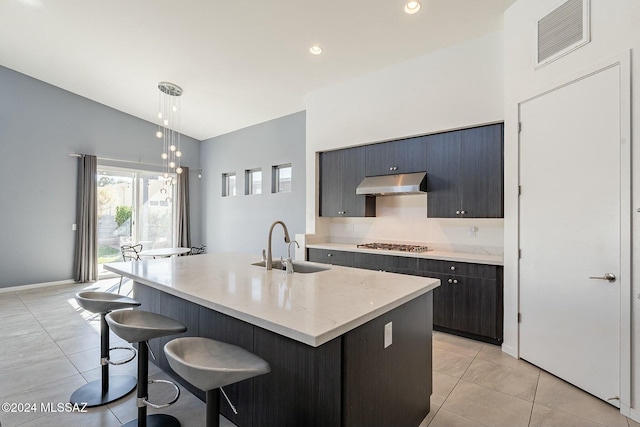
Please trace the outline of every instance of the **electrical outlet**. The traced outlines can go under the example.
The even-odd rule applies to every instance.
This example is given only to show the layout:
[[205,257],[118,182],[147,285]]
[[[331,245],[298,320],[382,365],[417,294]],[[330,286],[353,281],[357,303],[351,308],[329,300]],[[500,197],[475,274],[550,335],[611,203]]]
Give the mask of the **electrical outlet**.
[[389,347],[392,343],[392,322],[390,322],[385,325],[384,332],[384,348],[385,348]]
[[476,236],[477,230],[478,232],[478,227],[472,226],[473,227],[469,227],[468,231],[469,235],[469,237],[475,238]]
[[72,224],[71,229],[72,231],[76,231],[77,229],[77,224]]

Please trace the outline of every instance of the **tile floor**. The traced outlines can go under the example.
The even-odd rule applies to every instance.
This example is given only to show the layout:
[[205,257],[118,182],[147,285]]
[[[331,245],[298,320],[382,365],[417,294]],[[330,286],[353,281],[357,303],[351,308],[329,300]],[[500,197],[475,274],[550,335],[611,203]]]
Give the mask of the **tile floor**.
[[[35,404],[37,410],[29,412],[0,412],[0,426],[118,426],[136,417],[135,394],[103,407],[88,409],[87,413],[42,412],[41,403],[66,403],[74,390],[88,381],[99,378],[99,322],[91,320],[92,315],[79,308],[74,299],[75,292],[84,289],[106,290],[118,284],[119,279],[109,279],[91,285],[79,284],[0,293],[0,403]],[[419,427],[470,426],[597,426],[640,427],[639,423],[621,416],[617,409],[585,393],[532,365],[503,354],[498,347],[442,333],[433,333],[433,394],[431,400],[431,412]],[[182,393],[177,403],[161,412],[173,415],[179,419],[184,427],[201,426],[204,418],[204,404],[185,389],[181,389]],[[137,375],[135,362],[111,367],[111,373]],[[153,399],[161,401],[170,398],[172,390],[157,388],[152,392]],[[169,378],[154,365],[150,364],[150,379]],[[112,334],[111,345],[128,345]],[[223,427],[233,427],[231,423],[223,419]],[[112,353],[114,359],[120,356]]]

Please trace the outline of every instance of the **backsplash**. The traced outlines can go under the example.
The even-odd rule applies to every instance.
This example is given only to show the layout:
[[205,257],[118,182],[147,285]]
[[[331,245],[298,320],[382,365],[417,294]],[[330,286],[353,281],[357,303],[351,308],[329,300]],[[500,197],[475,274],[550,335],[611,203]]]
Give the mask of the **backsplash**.
[[319,219],[325,222],[324,235],[308,236],[307,243],[322,242],[353,244],[371,242],[416,244],[425,245],[437,250],[498,255],[503,255],[503,219],[456,219],[426,218],[428,195],[401,195],[393,196],[377,197],[377,216],[373,218],[343,218]]

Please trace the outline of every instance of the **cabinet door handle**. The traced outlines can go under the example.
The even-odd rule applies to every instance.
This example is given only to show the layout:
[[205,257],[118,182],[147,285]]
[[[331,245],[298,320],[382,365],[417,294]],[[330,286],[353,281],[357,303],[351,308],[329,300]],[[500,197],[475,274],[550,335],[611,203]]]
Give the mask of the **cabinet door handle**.
[[451,266],[450,269],[450,270],[455,271],[456,269],[456,267],[455,266]]
[[330,253],[327,254],[328,257],[332,257],[333,255]]
[[456,215],[460,215],[461,212],[458,210],[456,211]]
[[454,283],[453,282],[453,279],[450,278],[450,280],[449,278],[447,282],[450,284]]
[[467,214],[466,213],[465,209],[464,211],[463,209],[460,213],[463,215]]
[[451,278],[446,281],[450,284],[456,284],[458,283],[457,279],[451,279]]

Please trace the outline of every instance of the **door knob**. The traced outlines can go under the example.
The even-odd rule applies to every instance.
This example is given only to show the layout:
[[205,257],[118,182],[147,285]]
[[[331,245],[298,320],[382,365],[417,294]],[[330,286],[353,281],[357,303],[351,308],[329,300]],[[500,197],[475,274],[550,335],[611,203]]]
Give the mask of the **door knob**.
[[592,276],[588,278],[591,279],[593,279],[606,280],[610,282],[615,282],[616,278],[617,277],[613,274],[611,273],[607,273],[603,275],[605,276],[599,277]]

